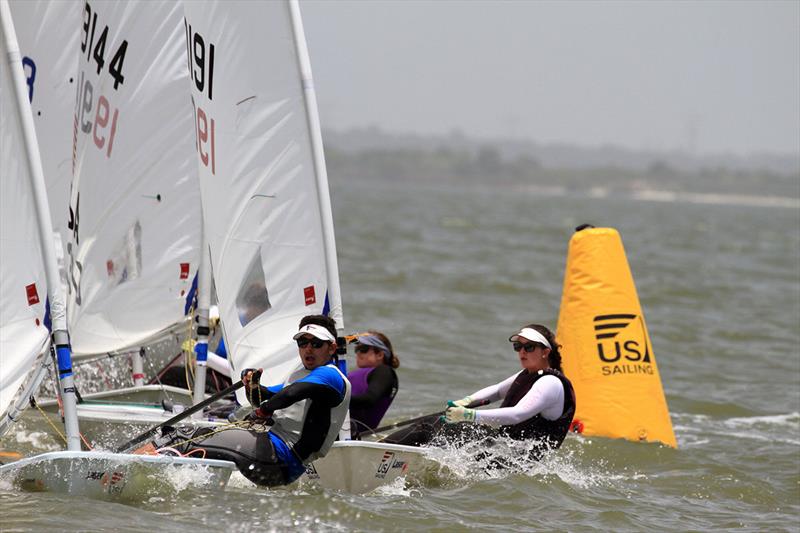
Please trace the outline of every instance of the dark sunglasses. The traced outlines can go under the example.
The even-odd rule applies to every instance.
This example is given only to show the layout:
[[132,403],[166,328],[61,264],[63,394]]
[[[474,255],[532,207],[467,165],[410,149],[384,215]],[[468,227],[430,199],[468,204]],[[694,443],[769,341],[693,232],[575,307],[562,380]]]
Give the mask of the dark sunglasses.
[[518,342],[514,342],[512,345],[514,352],[518,352],[523,349],[526,353],[530,353],[534,352],[537,347],[542,345],[538,343],[532,342],[525,344]]
[[326,341],[316,338],[312,339],[304,338],[300,338],[296,340],[296,341],[299,348],[304,348],[310,343],[313,349],[318,349],[324,346],[324,345],[330,341]]
[[372,348],[372,347],[365,345],[360,345],[356,346],[355,351],[357,353],[365,353],[369,352]]

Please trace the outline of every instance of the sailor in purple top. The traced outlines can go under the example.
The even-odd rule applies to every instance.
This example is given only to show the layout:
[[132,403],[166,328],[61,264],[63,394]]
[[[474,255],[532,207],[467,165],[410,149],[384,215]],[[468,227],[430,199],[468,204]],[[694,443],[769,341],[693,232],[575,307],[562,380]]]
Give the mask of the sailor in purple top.
[[399,360],[393,352],[388,338],[378,332],[371,331],[358,337],[356,343],[357,368],[348,374],[348,379],[352,385],[352,393],[350,405],[351,431],[353,438],[357,438],[358,434],[366,429],[376,428],[391,404],[398,390],[398,379],[394,368],[399,367]]

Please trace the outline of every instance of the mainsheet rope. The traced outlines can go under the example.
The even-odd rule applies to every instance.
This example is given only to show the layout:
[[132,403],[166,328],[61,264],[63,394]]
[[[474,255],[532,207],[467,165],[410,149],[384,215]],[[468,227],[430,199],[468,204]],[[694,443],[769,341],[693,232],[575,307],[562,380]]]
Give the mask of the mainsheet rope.
[[[34,401],[33,403],[42,416],[63,441],[66,445],[68,442],[66,436],[60,431],[57,425],[53,422],[45,411],[40,407],[38,403]],[[79,432],[79,435],[82,441],[89,451],[93,450],[93,448],[89,443],[83,434]],[[57,399],[59,408],[63,413],[63,409],[62,405],[61,400],[58,396]]]

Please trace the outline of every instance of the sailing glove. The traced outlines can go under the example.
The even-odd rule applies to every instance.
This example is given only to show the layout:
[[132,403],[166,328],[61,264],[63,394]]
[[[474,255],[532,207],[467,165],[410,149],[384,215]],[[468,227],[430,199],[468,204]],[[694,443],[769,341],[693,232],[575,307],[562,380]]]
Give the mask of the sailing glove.
[[260,383],[260,378],[263,372],[263,369],[246,368],[241,373],[241,378],[246,387],[245,393],[247,398],[251,405],[256,406],[260,405],[262,400],[259,393]]
[[471,396],[466,397],[459,400],[453,401],[452,400],[447,402],[448,407],[466,407],[471,404],[473,400]]
[[474,423],[476,420],[476,410],[458,406],[454,407],[449,407],[445,413],[445,422],[450,423],[467,422]]

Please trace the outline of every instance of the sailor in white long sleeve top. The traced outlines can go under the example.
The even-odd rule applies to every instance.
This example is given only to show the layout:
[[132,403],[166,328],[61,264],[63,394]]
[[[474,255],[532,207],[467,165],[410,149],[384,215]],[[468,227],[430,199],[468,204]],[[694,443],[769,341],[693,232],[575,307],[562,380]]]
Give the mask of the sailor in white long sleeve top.
[[[482,424],[501,429],[509,436],[516,439],[541,439],[550,447],[558,447],[563,442],[575,412],[575,399],[573,387],[561,370],[561,358],[554,335],[545,327],[535,323],[522,328],[517,334],[508,338],[519,358],[523,370],[503,381],[480,390],[460,400],[448,402],[445,420],[449,423],[464,422]],[[502,404],[497,409],[475,410],[470,405],[483,405],[501,400]]]

